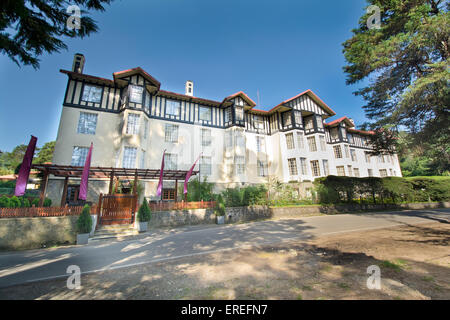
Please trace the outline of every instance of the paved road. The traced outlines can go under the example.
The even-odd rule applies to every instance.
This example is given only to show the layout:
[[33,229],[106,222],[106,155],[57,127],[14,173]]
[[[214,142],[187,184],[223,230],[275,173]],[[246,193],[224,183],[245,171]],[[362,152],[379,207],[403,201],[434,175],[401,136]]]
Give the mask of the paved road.
[[137,239],[121,241],[102,241],[79,247],[75,246],[7,253],[0,254],[0,288],[28,282],[60,277],[67,277],[66,270],[69,265],[78,265],[83,273],[127,267],[140,264],[167,260],[187,256],[196,255],[244,247],[254,245],[261,245],[296,239],[308,239],[338,233],[382,228],[405,224],[415,224],[435,222],[450,222],[450,209],[438,209],[434,210],[420,210],[385,213],[346,214],[331,216],[319,216],[294,219],[258,222],[243,224],[212,227],[203,229],[179,230],[151,232],[144,236]]

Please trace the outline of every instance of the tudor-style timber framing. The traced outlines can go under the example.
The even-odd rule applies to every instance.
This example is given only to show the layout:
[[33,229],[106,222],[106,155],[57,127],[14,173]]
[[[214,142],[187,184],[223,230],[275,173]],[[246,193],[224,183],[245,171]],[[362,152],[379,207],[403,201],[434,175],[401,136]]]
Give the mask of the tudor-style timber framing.
[[[113,73],[113,79],[108,79],[73,71],[61,70],[68,77],[53,161],[57,165],[71,165],[74,157],[74,148],[84,148],[94,142],[93,166],[123,168],[126,160],[136,169],[154,169],[160,167],[162,152],[165,148],[177,170],[188,170],[200,153],[208,160],[207,172],[199,172],[199,176],[221,187],[238,186],[245,184],[267,183],[272,176],[282,182],[313,180],[318,178],[311,173],[312,162],[322,176],[326,172],[332,175],[342,174],[342,166],[347,176],[349,166],[358,169],[361,177],[371,175],[380,176],[380,169],[393,176],[402,176],[397,156],[365,157],[371,146],[367,138],[372,132],[357,130],[352,120],[346,117],[328,121],[337,114],[310,89],[282,102],[269,110],[262,110],[248,95],[241,91],[217,101],[163,90],[160,82],[141,68],[135,68]],[[96,134],[81,134],[77,132],[81,112],[97,113]],[[89,101],[89,97],[83,100],[83,93],[87,85],[99,87],[94,90],[95,101]],[[155,183],[150,181],[145,187],[145,194],[152,199],[156,190]],[[298,175],[292,176],[289,172],[288,159],[296,159]],[[210,143],[202,143],[202,129],[209,129]],[[336,156],[333,146],[341,146],[342,157]],[[126,131],[130,120],[135,127],[132,134]],[[288,148],[286,135],[291,133],[293,138]],[[353,148],[355,162],[346,152]],[[177,111],[169,110],[168,104]],[[109,193],[108,187],[102,193]]]

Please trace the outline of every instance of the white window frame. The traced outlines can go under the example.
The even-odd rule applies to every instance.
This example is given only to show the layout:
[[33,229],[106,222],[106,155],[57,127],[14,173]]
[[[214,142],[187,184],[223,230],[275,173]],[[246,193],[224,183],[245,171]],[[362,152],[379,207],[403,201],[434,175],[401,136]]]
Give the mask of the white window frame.
[[176,143],[178,143],[178,132],[179,126],[177,125],[165,123],[165,142]]
[[166,115],[180,116],[181,108],[181,102],[176,100],[166,99]]
[[126,134],[129,134],[134,135],[139,134],[139,128],[140,118],[140,114],[134,113],[129,113],[127,117],[127,121]]
[[85,84],[83,90],[81,101],[96,103],[100,103],[102,98],[102,96],[103,88],[99,86],[89,84]]
[[199,114],[198,116],[200,121],[208,121],[210,122],[212,118],[212,112],[211,107],[201,106],[199,106]]
[[74,166],[84,166],[86,161],[87,155],[89,151],[89,147],[74,146],[73,149],[71,161],[71,165]]
[[130,90],[129,91],[129,101],[132,103],[137,103],[142,104],[143,102],[144,91],[144,87],[136,85],[129,85]]
[[123,155],[123,159],[122,164],[123,168],[136,168],[137,148],[133,147],[124,147]]
[[98,118],[98,114],[94,113],[82,112],[80,112],[78,124],[77,129],[77,133],[80,134],[86,134],[95,135]]

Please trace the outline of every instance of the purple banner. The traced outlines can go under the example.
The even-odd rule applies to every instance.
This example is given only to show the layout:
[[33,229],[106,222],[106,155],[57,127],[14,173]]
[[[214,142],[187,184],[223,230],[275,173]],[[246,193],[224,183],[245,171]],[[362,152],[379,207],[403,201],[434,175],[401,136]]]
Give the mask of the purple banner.
[[194,163],[193,165],[186,175],[186,177],[184,183],[184,194],[187,194],[188,184],[188,182],[196,165],[202,154],[202,152]]
[[93,144],[92,142],[87,156],[85,162],[84,168],[82,174],[81,182],[80,186],[79,199],[84,200],[86,200],[87,196],[88,185],[89,173],[90,169],[92,152],[93,148]]
[[161,196],[162,192],[163,184],[163,179],[164,165],[165,151],[167,150],[164,150],[162,160],[161,166],[160,173],[159,181],[157,189],[157,196]]
[[23,196],[25,193],[28,180],[31,168],[32,161],[34,154],[37,141],[37,137],[31,136],[31,138],[25,154],[20,168],[18,177],[16,183],[15,192],[15,196]]

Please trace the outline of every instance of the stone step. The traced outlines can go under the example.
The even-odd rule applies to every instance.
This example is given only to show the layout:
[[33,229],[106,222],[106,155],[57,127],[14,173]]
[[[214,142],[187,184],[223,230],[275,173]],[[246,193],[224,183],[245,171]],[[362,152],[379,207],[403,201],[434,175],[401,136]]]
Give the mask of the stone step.
[[134,224],[123,224],[119,225],[99,225],[97,229],[98,230],[118,230],[118,231],[126,229],[130,229],[134,228]]

